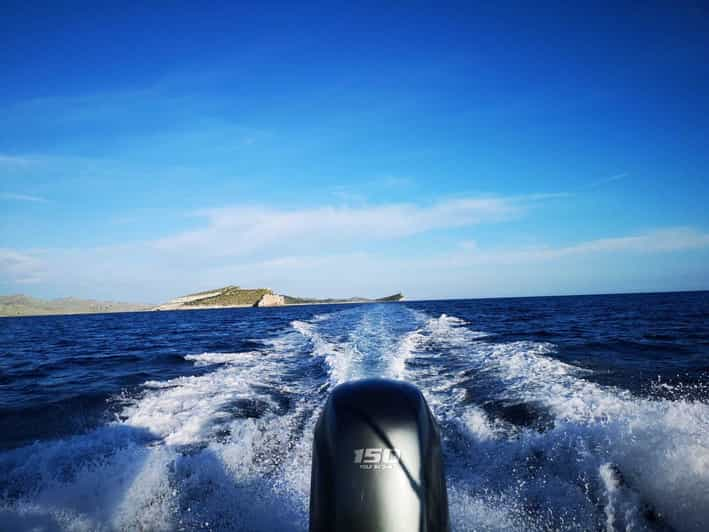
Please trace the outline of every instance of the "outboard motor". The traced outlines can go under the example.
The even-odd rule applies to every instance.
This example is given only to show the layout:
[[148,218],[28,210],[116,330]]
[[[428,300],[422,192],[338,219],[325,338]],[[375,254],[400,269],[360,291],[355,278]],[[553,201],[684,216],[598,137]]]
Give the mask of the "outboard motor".
[[389,531],[447,532],[449,528],[447,496],[438,427],[421,392],[414,386],[404,382],[381,379],[352,381],[338,386],[332,392],[317,423],[314,436],[310,501],[310,532]]

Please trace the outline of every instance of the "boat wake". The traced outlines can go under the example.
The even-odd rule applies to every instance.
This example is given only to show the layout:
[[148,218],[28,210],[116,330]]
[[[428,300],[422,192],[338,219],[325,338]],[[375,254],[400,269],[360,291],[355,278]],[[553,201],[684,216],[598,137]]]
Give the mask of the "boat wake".
[[353,379],[383,376],[408,380],[421,388],[440,423],[444,440],[452,521],[455,530],[706,530],[709,525],[709,405],[698,400],[641,398],[619,388],[601,386],[587,378],[591,371],[557,360],[553,343],[522,341],[504,342],[451,315],[434,316],[400,305],[363,305],[291,322],[290,326],[267,338],[252,339],[254,349],[241,352],[191,353],[183,357],[200,372],[166,380],[145,382],[136,393],[112,398],[116,419],[89,432],[38,443],[0,453],[0,529],[63,530],[302,530],[307,529],[312,432],[320,410],[332,386]]

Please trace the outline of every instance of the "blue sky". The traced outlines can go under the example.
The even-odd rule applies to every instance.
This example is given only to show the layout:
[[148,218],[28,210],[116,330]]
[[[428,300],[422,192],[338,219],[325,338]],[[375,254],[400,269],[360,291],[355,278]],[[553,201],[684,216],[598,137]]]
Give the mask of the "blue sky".
[[0,292],[52,297],[65,295],[156,302],[187,292],[228,284],[271,287],[286,294],[319,296],[376,295],[399,291],[416,298],[562,294],[709,288],[709,60],[709,13],[706,9],[653,4],[562,6],[395,3],[297,5],[282,3],[141,6],[3,2],[0,13]]

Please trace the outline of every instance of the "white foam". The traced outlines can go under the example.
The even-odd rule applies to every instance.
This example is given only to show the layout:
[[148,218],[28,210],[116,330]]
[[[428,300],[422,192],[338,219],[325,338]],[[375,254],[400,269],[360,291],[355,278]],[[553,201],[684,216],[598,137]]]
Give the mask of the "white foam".
[[604,508],[606,519],[606,531],[611,532],[618,530],[636,530],[644,528],[639,511],[641,504],[638,496],[624,486],[624,481],[615,467],[609,463],[603,463],[599,469],[599,475],[605,488],[604,496],[606,500]]
[[[324,357],[330,369],[331,379],[333,384],[337,384],[349,380],[352,356],[352,348],[350,344],[337,344],[327,341],[317,330],[315,324],[296,320],[290,323],[292,327],[306,338],[312,343],[312,348],[311,352],[313,356],[317,356]],[[344,351],[346,354],[341,356]]]
[[424,329],[427,333],[435,337],[437,341],[455,345],[460,345],[481,338],[489,336],[489,334],[481,331],[474,331],[464,326],[469,323],[462,319],[444,314],[437,318],[431,318],[427,320]]
[[405,379],[409,377],[406,370],[406,363],[424,343],[433,341],[440,346],[442,350],[463,346],[467,346],[472,342],[490,335],[483,332],[475,331],[463,326],[469,323],[459,318],[442,314],[437,318],[430,317],[421,311],[413,311],[412,315],[419,325],[416,329],[405,334],[399,342],[391,361],[391,377]]
[[494,424],[480,408],[470,408],[465,410],[462,416],[462,420],[471,437],[479,441],[488,441],[499,437],[500,432],[500,428]]
[[391,376],[400,379],[405,379],[406,375],[406,362],[412,355],[414,351],[421,342],[422,336],[419,330],[417,329],[406,334],[400,341],[396,349],[394,350],[390,365]]
[[[583,371],[547,356],[553,349],[547,344],[529,345],[522,342],[495,347],[488,355],[490,367],[497,367],[504,382],[506,392],[528,401],[538,401],[554,413],[558,431],[569,431],[590,442],[601,445],[602,452],[615,463],[638,495],[661,512],[674,527],[681,530],[703,530],[709,523],[709,405],[699,402],[658,400],[638,398],[626,391],[601,386],[582,378]],[[630,516],[626,509],[623,519],[626,523],[639,518]]]
[[497,496],[490,494],[482,496],[472,496],[466,489],[460,489],[455,486],[449,486],[448,495],[451,520],[456,531],[499,532],[514,530],[523,530],[528,527],[523,518],[523,514],[520,510],[515,500],[504,496]]
[[194,355],[188,355],[184,356],[184,360],[193,361],[198,366],[204,366],[216,364],[238,363],[242,359],[252,357],[255,355],[260,355],[261,353],[257,351],[250,351],[248,352],[220,353],[205,353]]
[[[558,482],[573,494],[580,479],[589,479],[586,490],[597,490],[604,501],[604,524],[611,530],[637,530],[645,528],[641,510],[644,505],[655,509],[662,519],[677,530],[706,530],[709,526],[709,405],[699,402],[659,400],[639,398],[626,391],[598,385],[584,378],[591,372],[554,359],[555,347],[550,343],[527,342],[494,343],[476,342],[474,336],[446,316],[428,323],[428,334],[424,329],[411,336],[410,356],[430,361],[439,348],[474,370],[472,378],[496,380],[499,400],[536,405],[553,415],[553,425],[543,432],[523,427],[504,431],[505,420],[492,420],[475,405],[463,405],[455,391],[468,376],[416,367],[406,372],[407,377],[422,385],[439,418],[460,426],[475,461],[470,475],[479,476],[483,485],[496,485],[491,479],[517,479],[526,485],[516,493],[519,500],[550,497],[550,482]],[[541,486],[525,478],[513,464],[539,460],[546,481]],[[582,492],[551,506],[556,508],[567,506],[583,508],[589,496]],[[611,462],[623,474],[624,483],[621,488],[611,477]],[[591,517],[596,510],[591,506],[584,511]],[[576,524],[585,522],[577,512]],[[536,528],[530,520],[523,528]],[[560,525],[558,515],[552,526]],[[464,461],[463,455],[454,459]]]
[[[413,340],[407,335],[400,337],[388,325],[382,312],[375,310],[363,313],[359,309],[335,312],[314,322],[292,321],[291,326],[312,343],[311,352],[314,356],[323,356],[329,368],[332,385],[352,380],[376,376],[396,378],[403,373],[405,359],[408,357],[408,350]],[[340,336],[331,339],[321,330],[336,321],[340,324],[351,324],[344,337]],[[415,314],[406,309],[401,309],[403,316],[409,318]]]
[[[0,502],[0,529],[24,530],[28,528],[74,530],[164,530],[187,529],[246,530],[306,529],[307,522],[307,490],[309,485],[310,435],[319,407],[313,384],[302,381],[283,383],[288,369],[300,359],[296,351],[283,350],[279,352],[209,353],[184,357],[198,364],[224,364],[207,374],[146,383],[143,393],[128,403],[117,421],[83,435],[41,443],[0,454],[0,476],[22,493],[21,497]],[[270,406],[260,418],[233,417],[233,405],[240,400],[259,401]],[[267,389],[294,396],[297,400],[286,413],[280,413]],[[281,344],[294,345],[292,337]]]
[[159,393],[148,394],[140,401],[127,407],[123,413],[129,425],[146,429],[159,436],[169,445],[184,445],[206,440],[215,429],[210,423],[227,403],[241,397],[249,397],[251,391],[241,372],[230,368],[198,377],[183,377],[170,381],[171,387],[164,389]]

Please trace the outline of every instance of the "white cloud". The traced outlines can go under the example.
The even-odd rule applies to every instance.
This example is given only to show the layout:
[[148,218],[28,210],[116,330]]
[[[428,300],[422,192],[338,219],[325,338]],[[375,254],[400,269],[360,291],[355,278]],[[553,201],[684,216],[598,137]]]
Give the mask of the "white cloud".
[[599,239],[557,249],[556,254],[578,254],[598,252],[633,251],[642,252],[661,252],[685,250],[709,246],[709,234],[700,232],[692,228],[681,227],[657,230],[643,234],[631,236]]
[[413,179],[405,176],[395,175],[385,175],[377,179],[378,183],[387,188],[403,188],[412,186],[415,182]]
[[363,204],[367,202],[368,197],[376,197],[378,192],[409,188],[416,186],[416,182],[411,178],[403,176],[387,174],[382,174],[368,180],[361,180],[355,184],[346,185],[338,184],[328,188],[333,197],[348,204]]
[[23,156],[19,156],[4,154],[0,154],[0,166],[13,167],[24,167],[29,166],[35,163],[36,159],[32,157]]
[[[660,256],[677,252],[709,248],[709,234],[689,228],[667,228],[631,236],[590,240],[567,246],[518,249],[491,249],[482,247],[475,241],[460,242],[458,249],[429,256],[412,257],[354,251],[335,254],[313,255],[289,255],[253,261],[231,261],[225,266],[212,269],[209,275],[216,279],[242,279],[271,286],[290,294],[313,296],[378,296],[400,290],[412,297],[481,297],[507,295],[535,295],[559,293],[592,293],[628,290],[650,291],[658,289],[657,279],[661,279],[665,289],[698,289],[703,285],[681,283],[706,282],[707,276],[686,280],[681,278],[697,266],[676,262],[676,270],[668,271],[663,268]],[[634,253],[646,256],[637,260],[628,260]]]
[[610,183],[624,179],[629,175],[626,173],[619,173],[617,174],[594,181],[587,185],[587,188],[593,188]]
[[488,222],[497,222],[508,219],[520,213],[523,209],[519,201],[505,198],[462,198],[436,202],[428,206],[406,204],[354,207],[324,207],[295,210],[278,210],[260,207],[234,207],[204,210],[195,213],[208,221],[205,227],[162,239],[154,243],[157,249],[165,251],[177,251],[188,249],[203,256],[239,256],[270,249],[277,254],[279,247],[291,250],[316,249],[324,245],[341,245],[364,241],[398,239],[439,229],[471,226]]
[[[29,250],[0,249],[0,283],[10,287],[35,282],[42,295],[73,295],[98,298],[158,302],[186,292],[234,283],[249,286],[268,286],[289,294],[320,297],[357,295],[374,296],[400,290],[414,297],[502,295],[604,290],[607,278],[592,263],[614,273],[618,265],[639,264],[636,260],[615,261],[615,254],[661,254],[709,247],[709,234],[692,228],[667,228],[630,235],[596,239],[563,246],[551,246],[491,248],[474,241],[461,242],[457,247],[446,250],[434,245],[435,233],[421,241],[423,233],[508,220],[522,214],[538,196],[518,198],[464,198],[444,200],[425,205],[404,204],[352,207],[319,207],[288,210],[249,206],[203,210],[193,213],[201,227],[162,239],[93,248]],[[384,251],[376,242],[395,242],[418,235],[416,243],[430,246],[426,255],[409,246],[404,254]],[[626,284],[643,275],[647,286],[653,287],[644,271],[615,275]],[[642,259],[642,264],[655,264],[654,274],[662,273],[661,260]]]
[[42,282],[41,275],[44,270],[43,260],[35,253],[28,253],[6,248],[0,248],[0,279],[5,279],[13,283],[20,284],[29,284]]
[[11,201],[39,202],[45,203],[49,201],[42,197],[34,195],[23,194],[7,193],[0,194],[0,199]]
[[507,249],[499,250],[482,250],[472,241],[461,242],[460,247],[462,251],[451,258],[457,262],[468,262],[510,264],[520,264],[556,260],[567,257],[607,253],[651,253],[681,251],[709,247],[709,234],[685,227],[675,227],[656,230],[637,235],[595,239],[567,246],[553,247],[535,247],[511,250]]

